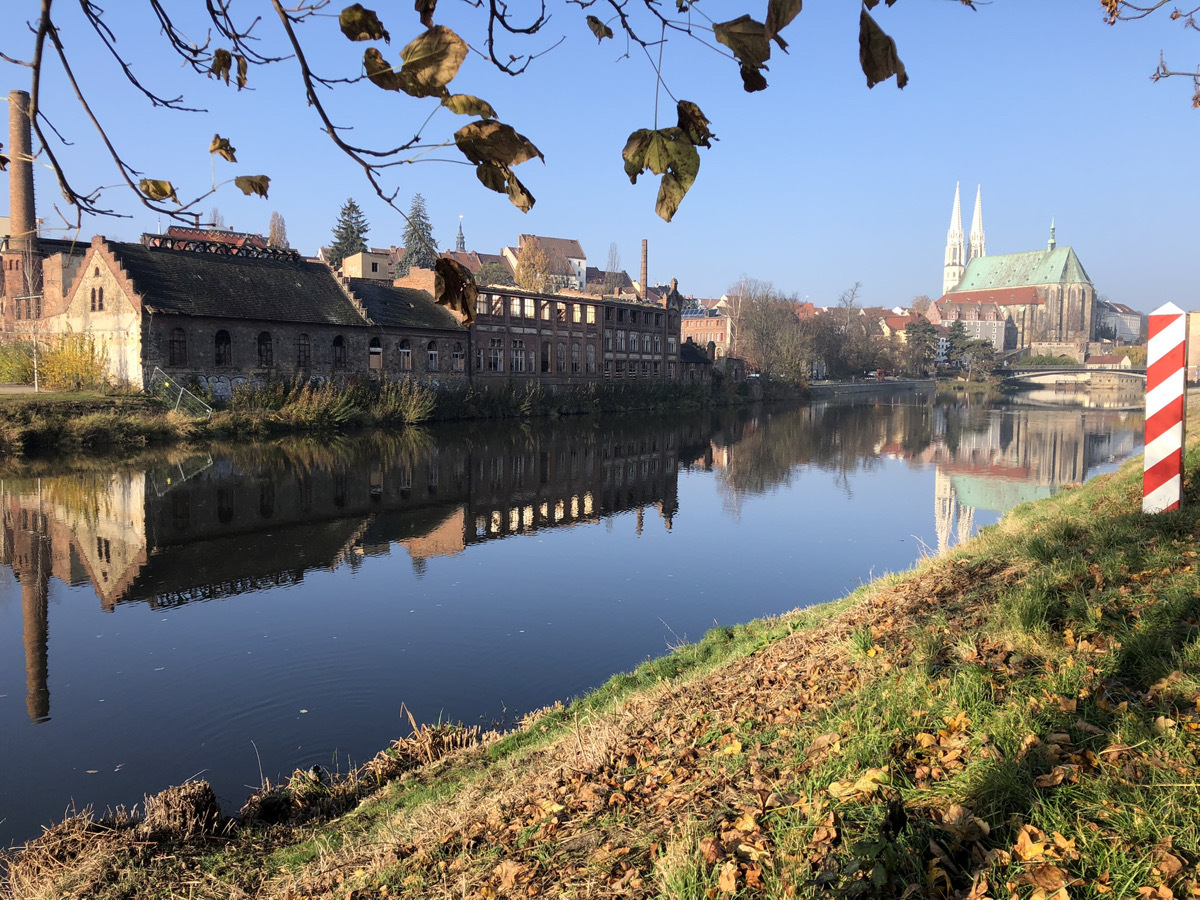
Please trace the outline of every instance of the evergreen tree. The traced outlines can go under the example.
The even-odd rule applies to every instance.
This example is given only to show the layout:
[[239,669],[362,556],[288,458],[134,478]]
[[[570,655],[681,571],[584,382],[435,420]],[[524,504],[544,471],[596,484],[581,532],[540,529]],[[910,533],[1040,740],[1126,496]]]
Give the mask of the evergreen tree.
[[403,235],[404,251],[396,266],[396,277],[405,277],[412,266],[433,270],[438,253],[432,233],[432,227],[428,217],[423,196],[418,192],[413,198],[408,216],[408,222]]
[[332,232],[334,238],[327,261],[337,271],[346,257],[366,250],[367,246],[365,239],[370,227],[361,209],[353,199],[349,198],[341,209],[337,223]]

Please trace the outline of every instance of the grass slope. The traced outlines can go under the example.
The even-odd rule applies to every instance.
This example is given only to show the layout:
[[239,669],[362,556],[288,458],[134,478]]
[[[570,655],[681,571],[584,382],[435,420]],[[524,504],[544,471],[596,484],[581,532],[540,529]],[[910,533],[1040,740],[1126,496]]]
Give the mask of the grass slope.
[[[267,897],[284,898],[475,897],[812,897],[1047,898],[1200,896],[1200,596],[1196,443],[1187,458],[1184,510],[1150,517],[1140,514],[1141,462],[1013,513],[955,552],[863,589],[838,604],[710,634],[700,643],[614,680],[592,696],[539,713],[508,736],[482,736],[447,727],[421,729],[347,781],[332,785],[303,773],[250,801],[243,822],[221,824],[199,807],[154,801],[147,817],[76,818],[56,827],[10,860],[4,888],[17,897]],[[262,799],[274,792],[280,824],[263,825]]]

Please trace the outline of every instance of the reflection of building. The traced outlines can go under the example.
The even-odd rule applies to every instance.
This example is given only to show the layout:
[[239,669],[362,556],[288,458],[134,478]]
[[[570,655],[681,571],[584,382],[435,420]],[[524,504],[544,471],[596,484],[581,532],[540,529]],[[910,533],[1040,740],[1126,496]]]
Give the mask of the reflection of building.
[[1024,410],[990,410],[983,422],[955,429],[953,446],[948,439],[953,430],[944,416],[933,443],[919,456],[935,465],[935,517],[939,554],[950,547],[952,532],[959,543],[971,535],[976,511],[982,509],[1002,513],[1020,504],[1048,497],[1061,485],[1084,482],[1097,464],[1134,453],[1141,424],[1140,417],[1115,412],[1081,415],[1076,411]]
[[670,529],[677,510],[678,461],[693,458],[708,441],[702,427],[566,423],[531,430],[495,428],[488,435],[439,447],[420,437],[379,435],[335,449],[303,443],[290,448],[243,448],[221,458],[183,458],[149,468],[0,483],[0,563],[10,566],[21,585],[25,633],[28,714],[33,721],[48,717],[47,600],[51,576],[71,585],[90,583],[106,611],[121,603],[144,601],[157,608],[214,599],[303,580],[305,573],[390,553],[393,544],[405,547],[419,575],[430,558],[461,553],[475,544],[539,530],[595,522],[622,512],[634,512],[639,534],[648,511]]

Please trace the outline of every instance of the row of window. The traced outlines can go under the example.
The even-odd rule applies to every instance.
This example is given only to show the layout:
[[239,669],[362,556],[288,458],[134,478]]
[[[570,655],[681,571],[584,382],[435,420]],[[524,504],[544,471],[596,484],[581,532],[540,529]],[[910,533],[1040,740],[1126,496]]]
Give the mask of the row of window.
[[[168,365],[173,366],[188,366],[188,345],[186,332],[181,328],[175,328],[170,333],[168,347]],[[219,367],[230,367],[235,364],[232,338],[229,332],[223,329],[216,332],[214,339],[214,364]],[[263,331],[256,338],[258,368],[270,368],[274,366],[274,341],[270,332]],[[296,368],[306,370],[312,367],[312,340],[308,334],[302,333],[296,337]],[[337,335],[331,341],[331,360],[333,369],[344,369],[347,365],[346,342],[342,335]],[[397,348],[397,367],[402,371],[411,371],[413,367],[413,349],[409,339],[402,339]],[[383,342],[377,337],[371,339],[368,348],[370,370],[381,371],[383,366]],[[435,372],[440,370],[440,354],[438,342],[434,340],[425,344],[426,371]],[[455,342],[452,349],[450,371],[462,373],[465,363],[465,351],[461,342]]]
[[[568,371],[568,348],[566,343],[560,341],[555,348],[549,341],[542,341],[539,354],[532,348],[526,349],[524,339],[513,339],[508,350],[508,371],[515,374],[540,372],[545,373],[556,372],[577,374],[582,371],[588,374],[596,374],[596,346],[589,344],[585,346],[575,342],[570,345],[570,359]],[[488,348],[476,347],[476,370],[502,374],[505,370],[505,343],[503,338],[490,338]]]
[[[630,378],[641,377],[660,377],[660,361],[629,361],[627,364],[625,360],[605,360],[603,369],[604,377]],[[667,367],[667,374],[669,379],[674,379],[676,367],[674,362],[668,362]]]
[[[596,324],[596,306],[562,301],[541,300],[529,297],[511,296],[506,299],[500,294],[479,294],[476,303],[476,314],[504,317],[506,309],[510,319],[521,318],[551,322],[581,324]],[[661,327],[663,314],[655,311],[605,307],[604,312],[605,321]]]
[[[606,351],[638,353],[650,353],[661,354],[663,338],[661,334],[609,329],[605,329],[604,336],[604,346]],[[677,341],[673,336],[667,339],[668,352],[672,354],[677,353]]]

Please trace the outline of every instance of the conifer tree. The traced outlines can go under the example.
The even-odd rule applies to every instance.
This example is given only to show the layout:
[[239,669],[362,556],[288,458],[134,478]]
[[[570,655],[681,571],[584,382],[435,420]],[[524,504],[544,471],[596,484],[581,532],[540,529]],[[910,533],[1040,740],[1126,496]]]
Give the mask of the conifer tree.
[[367,245],[365,239],[370,227],[362,211],[353,198],[349,198],[341,209],[337,223],[332,232],[334,240],[327,260],[330,266],[336,270],[340,268],[341,263],[346,257],[367,250]]
[[428,217],[423,196],[419,192],[413,197],[403,238],[404,252],[396,265],[396,277],[405,277],[412,266],[433,270],[437,257],[437,248],[432,233],[432,227]]

